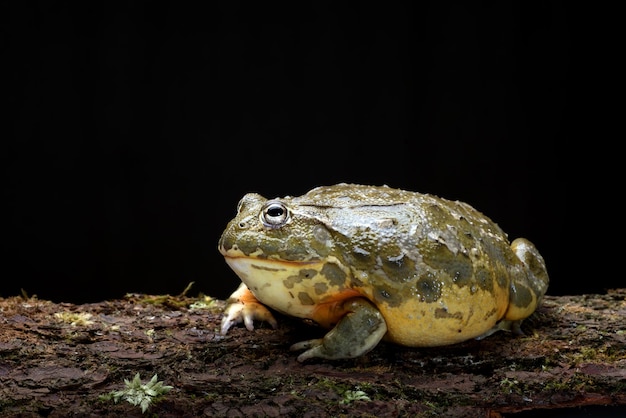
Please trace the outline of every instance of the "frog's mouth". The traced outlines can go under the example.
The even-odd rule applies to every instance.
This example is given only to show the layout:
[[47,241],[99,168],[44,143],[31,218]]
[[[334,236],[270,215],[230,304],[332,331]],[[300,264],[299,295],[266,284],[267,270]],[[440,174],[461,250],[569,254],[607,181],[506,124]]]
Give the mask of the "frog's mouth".
[[319,273],[324,265],[323,261],[300,262],[277,260],[260,259],[255,257],[235,256],[224,254],[225,261],[254,295],[263,303],[282,313],[303,318],[310,318],[316,304],[320,302],[320,296],[315,287],[327,280]]

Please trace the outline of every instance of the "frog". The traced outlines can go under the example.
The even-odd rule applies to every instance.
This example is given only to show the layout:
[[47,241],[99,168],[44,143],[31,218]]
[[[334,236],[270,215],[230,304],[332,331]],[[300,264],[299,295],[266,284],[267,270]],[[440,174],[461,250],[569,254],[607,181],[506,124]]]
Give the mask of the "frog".
[[246,193],[238,203],[236,216],[228,223],[218,242],[218,250],[242,282],[227,300],[219,332],[224,336],[236,325],[242,323],[250,332],[259,321],[277,329],[276,313],[297,318],[318,325],[326,332],[323,336],[291,344],[290,349],[298,352],[297,361],[302,362],[311,359],[341,360],[362,357],[383,341],[407,347],[433,347],[451,345],[474,339],[480,340],[500,330],[521,334],[521,322],[532,315],[541,304],[550,282],[545,261],[532,242],[525,238],[517,238],[510,242],[506,233],[491,219],[467,203],[388,186],[340,183],[316,187],[301,196],[268,199],[256,193]]

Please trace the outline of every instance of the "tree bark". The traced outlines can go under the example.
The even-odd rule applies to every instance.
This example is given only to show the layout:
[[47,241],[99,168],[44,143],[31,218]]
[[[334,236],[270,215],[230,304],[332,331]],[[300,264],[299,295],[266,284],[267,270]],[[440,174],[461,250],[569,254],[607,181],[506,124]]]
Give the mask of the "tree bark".
[[[288,347],[295,342],[321,336],[325,331],[278,314],[279,328],[274,330],[260,323],[253,332],[237,326],[225,336],[218,334],[224,302],[206,297],[130,295],[120,300],[78,305],[20,297],[0,298],[0,416],[143,416],[150,414],[161,417],[180,416],[427,416],[431,415],[509,417],[530,409],[538,413],[566,408],[582,408],[626,412],[626,289],[617,289],[601,295],[547,296],[542,307],[522,325],[523,336],[503,332],[452,346],[432,348],[410,348],[384,343],[360,358],[340,361],[310,360],[300,364]],[[154,376],[173,389],[150,402],[146,413],[122,397],[116,403],[112,393],[125,390],[124,379],[131,381],[138,372],[144,384]]]

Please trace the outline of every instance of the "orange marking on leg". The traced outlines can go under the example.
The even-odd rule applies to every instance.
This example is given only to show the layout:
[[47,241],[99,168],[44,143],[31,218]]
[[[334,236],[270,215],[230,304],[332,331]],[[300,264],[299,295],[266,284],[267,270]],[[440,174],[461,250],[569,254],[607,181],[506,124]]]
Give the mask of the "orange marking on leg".
[[244,304],[249,303],[260,303],[259,301],[249,289],[246,289],[246,291],[242,293],[239,297],[239,301]]
[[333,328],[341,318],[351,311],[345,308],[344,302],[349,299],[362,296],[362,294],[352,289],[348,289],[338,293],[324,298],[323,302],[316,304],[311,319],[324,328]]

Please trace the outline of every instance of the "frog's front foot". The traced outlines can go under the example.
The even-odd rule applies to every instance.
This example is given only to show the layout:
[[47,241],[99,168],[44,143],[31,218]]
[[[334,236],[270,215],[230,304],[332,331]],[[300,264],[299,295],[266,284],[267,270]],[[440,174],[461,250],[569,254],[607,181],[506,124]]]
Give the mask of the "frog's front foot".
[[302,362],[310,358],[340,359],[355,358],[373,349],[383,337],[388,330],[384,319],[380,312],[369,302],[361,298],[354,298],[346,301],[344,307],[349,313],[344,316],[333,329],[326,334],[323,338],[304,341],[292,345],[290,350],[307,350],[298,356],[298,361]]
[[248,330],[252,331],[254,328],[254,320],[268,322],[274,329],[277,328],[277,322],[270,311],[261,303],[255,297],[244,284],[241,284],[237,290],[232,294],[228,300],[228,305],[225,310],[221,325],[221,334],[225,335],[231,327],[242,322]]
[[274,329],[277,328],[277,323],[270,311],[263,305],[259,303],[234,303],[229,305],[222,320],[221,327],[221,334],[225,335],[231,327],[242,322],[248,330],[252,331],[254,329],[253,320],[263,321],[269,323]]

